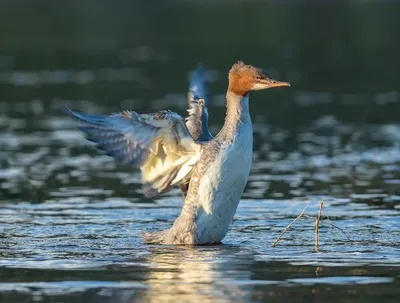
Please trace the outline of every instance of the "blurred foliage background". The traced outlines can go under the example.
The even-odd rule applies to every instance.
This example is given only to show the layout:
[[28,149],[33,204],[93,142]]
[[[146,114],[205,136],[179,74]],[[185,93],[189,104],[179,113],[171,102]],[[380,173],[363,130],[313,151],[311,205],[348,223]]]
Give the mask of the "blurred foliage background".
[[361,123],[382,123],[398,121],[400,112],[398,85],[400,77],[399,63],[400,40],[397,35],[400,24],[400,5],[394,1],[202,1],[198,0],[108,1],[50,1],[4,0],[0,2],[0,77],[1,101],[9,103],[38,99],[45,108],[54,103],[62,104],[79,100],[86,100],[113,110],[124,108],[143,110],[167,108],[183,112],[189,72],[201,61],[210,70],[211,90],[215,98],[212,104],[219,105],[212,113],[211,122],[219,124],[223,113],[223,97],[227,84],[227,72],[232,64],[239,59],[268,70],[275,77],[292,83],[292,89],[255,94],[252,109],[257,119],[264,120],[292,129],[326,114],[332,115],[339,119]]

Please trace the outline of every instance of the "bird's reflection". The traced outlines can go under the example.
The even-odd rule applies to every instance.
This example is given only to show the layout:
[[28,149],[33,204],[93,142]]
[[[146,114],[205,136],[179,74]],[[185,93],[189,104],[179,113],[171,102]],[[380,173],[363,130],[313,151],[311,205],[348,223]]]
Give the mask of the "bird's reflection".
[[[151,287],[140,295],[140,302],[172,302],[176,300],[180,302],[235,302],[235,298],[246,296],[245,292],[240,290],[233,281],[248,280],[251,278],[251,266],[254,262],[253,256],[249,251],[245,251],[238,247],[220,245],[220,246],[186,247],[182,246],[172,247],[156,247],[150,248],[151,255],[147,261],[154,265],[153,270],[148,274],[146,283]],[[247,288],[246,293],[251,293]]]

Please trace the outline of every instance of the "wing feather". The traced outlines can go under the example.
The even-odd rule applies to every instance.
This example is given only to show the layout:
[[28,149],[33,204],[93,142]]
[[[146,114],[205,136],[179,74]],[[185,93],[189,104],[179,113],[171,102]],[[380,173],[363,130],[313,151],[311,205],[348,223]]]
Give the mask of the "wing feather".
[[87,134],[87,139],[95,143],[100,150],[122,162],[141,169],[143,190],[144,194],[148,197],[153,197],[167,190],[173,185],[178,184],[188,175],[200,156],[201,144],[194,141],[189,132],[182,117],[175,113],[167,111],[162,111],[150,114],[141,114],[131,111],[126,111],[108,116],[82,114],[67,109],[68,113],[75,117],[80,123],[79,128]]
[[199,141],[210,141],[213,137],[209,131],[208,126],[208,112],[207,105],[209,97],[208,90],[208,84],[206,72],[205,68],[199,63],[193,75],[189,86],[188,97],[188,116],[186,119],[186,124],[194,140]]

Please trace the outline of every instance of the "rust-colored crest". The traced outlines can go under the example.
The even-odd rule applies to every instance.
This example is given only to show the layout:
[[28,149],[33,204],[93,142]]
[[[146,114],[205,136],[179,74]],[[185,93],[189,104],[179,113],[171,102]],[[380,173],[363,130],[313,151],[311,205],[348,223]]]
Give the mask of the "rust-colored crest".
[[254,83],[255,79],[259,75],[259,70],[253,66],[244,64],[243,61],[239,61],[233,65],[229,73],[229,86],[228,90],[238,95],[243,96],[247,94],[251,89]]

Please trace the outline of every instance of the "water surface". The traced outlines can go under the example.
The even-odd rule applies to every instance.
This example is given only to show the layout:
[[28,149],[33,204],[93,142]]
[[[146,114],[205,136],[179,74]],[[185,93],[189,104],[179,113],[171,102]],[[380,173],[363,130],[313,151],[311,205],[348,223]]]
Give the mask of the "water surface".
[[[144,7],[142,13],[165,25],[159,28],[148,27],[135,31],[135,25],[149,20],[111,7],[92,11],[94,19],[87,24],[82,21],[77,31],[70,26],[65,27],[64,36],[56,28],[53,42],[37,36],[37,44],[31,43],[16,29],[0,58],[0,84],[2,91],[0,104],[0,302],[166,302],[178,300],[185,302],[302,302],[317,301],[356,302],[397,301],[400,293],[400,94],[397,87],[399,75],[395,68],[397,43],[390,35],[398,28],[391,19],[396,7],[370,7],[338,6],[328,10],[319,6],[248,6],[245,11],[255,22],[243,30],[245,40],[252,48],[237,43],[228,27],[216,27],[217,35],[208,34],[213,23],[220,24],[223,4],[206,4],[209,10],[190,4],[162,5],[152,9]],[[139,235],[141,231],[159,230],[170,226],[178,215],[183,201],[177,189],[155,199],[144,199],[141,193],[138,172],[119,164],[98,152],[85,140],[72,119],[63,113],[66,105],[75,110],[93,113],[109,113],[125,109],[148,111],[169,108],[185,116],[187,80],[197,61],[202,60],[209,69],[212,95],[210,110],[211,128],[216,135],[223,122],[227,69],[238,58],[265,68],[278,79],[292,82],[292,88],[254,93],[251,100],[251,113],[254,123],[254,162],[249,182],[230,230],[222,246],[182,247],[144,245]],[[314,218],[323,199],[325,207],[319,238],[319,251],[314,247],[314,220],[305,218],[296,222],[275,247],[270,246],[285,227],[309,204],[306,214]],[[330,32],[336,52],[331,52],[322,36],[311,41],[306,39],[315,27],[317,23],[322,32]],[[380,22],[366,35],[356,35],[366,19]],[[234,5],[225,12],[233,17],[244,12],[241,8]],[[74,11],[66,9],[59,22],[65,25]],[[264,41],[249,29],[256,27],[270,38]],[[337,24],[337,13],[350,22]],[[40,23],[28,30],[41,34]],[[206,18],[210,21],[200,28],[197,21]],[[17,49],[21,40],[26,46],[25,50]],[[271,28],[280,28],[279,34],[271,32]],[[228,25],[235,26],[235,22],[226,19]],[[343,230],[346,234],[331,226],[329,222]],[[84,5],[77,10],[85,15]]]

